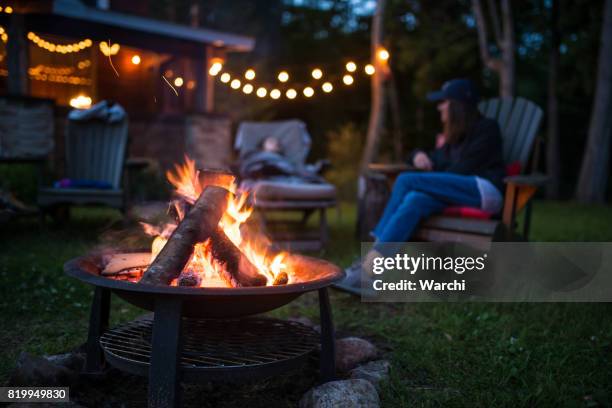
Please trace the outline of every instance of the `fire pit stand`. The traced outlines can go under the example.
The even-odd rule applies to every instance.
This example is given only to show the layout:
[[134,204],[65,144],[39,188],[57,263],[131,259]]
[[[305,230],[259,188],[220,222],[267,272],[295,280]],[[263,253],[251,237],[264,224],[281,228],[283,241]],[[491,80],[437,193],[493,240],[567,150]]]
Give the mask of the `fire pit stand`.
[[[68,274],[95,286],[90,316],[85,371],[89,373],[100,373],[107,363],[123,371],[149,377],[148,403],[150,407],[179,407],[180,382],[211,381],[240,381],[265,378],[300,366],[320,344],[320,381],[325,382],[333,380],[335,375],[334,330],[327,286],[342,277],[342,271],[327,262],[302,256],[301,263],[322,275],[307,283],[286,285],[282,287],[201,289],[149,286],[111,280],[99,276],[99,263],[92,257],[82,257],[66,263],[65,269]],[[247,317],[282,306],[306,292],[318,290],[321,334],[300,323],[260,317]],[[109,330],[110,304],[111,292],[138,306],[154,312],[153,317],[133,321]]]

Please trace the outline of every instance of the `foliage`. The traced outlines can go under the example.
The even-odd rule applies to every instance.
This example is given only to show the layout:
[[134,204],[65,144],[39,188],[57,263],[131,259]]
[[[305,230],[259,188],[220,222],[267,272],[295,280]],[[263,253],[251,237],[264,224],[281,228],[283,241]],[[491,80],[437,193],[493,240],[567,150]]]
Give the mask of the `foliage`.
[[327,156],[331,162],[332,167],[325,175],[326,179],[338,187],[338,192],[340,199],[351,201],[355,199],[357,190],[357,183],[359,168],[359,159],[361,156],[363,145],[364,135],[353,122],[349,122],[340,127],[338,130],[328,132],[327,137]]

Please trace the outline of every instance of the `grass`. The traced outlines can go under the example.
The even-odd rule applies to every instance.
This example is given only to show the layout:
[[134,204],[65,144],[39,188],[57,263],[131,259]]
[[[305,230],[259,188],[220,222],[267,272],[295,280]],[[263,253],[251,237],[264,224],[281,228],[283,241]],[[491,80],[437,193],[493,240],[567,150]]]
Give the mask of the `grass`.
[[[608,304],[371,304],[364,304],[354,297],[332,291],[334,317],[338,332],[363,336],[375,342],[392,363],[392,374],[381,393],[383,406],[609,406],[612,395],[612,306]],[[69,225],[40,227],[35,220],[21,220],[1,226],[0,275],[2,282],[0,289],[0,341],[3,346],[0,355],[0,382],[5,382],[20,351],[27,351],[36,354],[54,354],[77,346],[85,341],[91,288],[63,275],[62,266],[66,260],[84,253],[97,245],[129,234],[116,225],[120,215],[110,210],[76,209]],[[612,208],[550,202],[537,202],[534,207],[532,241],[612,241]],[[353,233],[355,214],[353,207],[345,206],[340,217],[332,213],[332,245],[326,257],[343,266],[351,262],[360,250]],[[316,296],[308,294],[272,314],[282,317],[301,315],[317,319]],[[133,319],[140,311],[113,297],[112,323]]]

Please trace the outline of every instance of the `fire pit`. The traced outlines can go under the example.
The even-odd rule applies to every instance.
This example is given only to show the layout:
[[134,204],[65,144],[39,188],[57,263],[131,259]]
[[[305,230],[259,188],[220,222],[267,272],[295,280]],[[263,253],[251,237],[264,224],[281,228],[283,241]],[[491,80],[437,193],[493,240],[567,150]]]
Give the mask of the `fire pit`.
[[[198,173],[191,161],[168,177],[177,188],[177,198],[173,203],[177,215],[176,222],[160,226],[145,225],[146,230],[156,236],[150,252],[117,251],[87,255],[67,262],[64,268],[67,274],[95,287],[91,311],[87,347],[86,372],[101,372],[106,362],[124,371],[149,377],[149,407],[170,407],[179,405],[179,385],[181,381],[236,381],[271,376],[297,367],[320,345],[320,369],[322,382],[332,380],[335,374],[333,325],[327,287],[342,277],[343,271],[329,262],[301,255],[272,251],[264,235],[245,229],[245,222],[250,215],[244,195],[236,195],[231,175],[212,172]],[[272,310],[288,303],[305,293],[318,290],[321,327],[320,334],[300,323],[250,316]],[[154,312],[153,317],[143,318],[109,330],[110,298],[112,292],[135,306]]]

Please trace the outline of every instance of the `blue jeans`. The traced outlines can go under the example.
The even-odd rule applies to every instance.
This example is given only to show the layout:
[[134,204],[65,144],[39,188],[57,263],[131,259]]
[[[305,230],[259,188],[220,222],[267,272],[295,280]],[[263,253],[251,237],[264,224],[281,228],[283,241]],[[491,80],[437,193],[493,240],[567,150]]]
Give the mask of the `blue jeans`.
[[410,238],[419,221],[433,214],[443,211],[446,207],[455,205],[477,207],[481,207],[481,198],[475,177],[442,172],[404,172],[399,175],[394,184],[391,196],[382,216],[373,232],[377,242],[405,242]]

